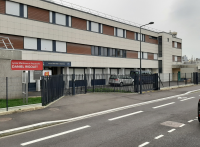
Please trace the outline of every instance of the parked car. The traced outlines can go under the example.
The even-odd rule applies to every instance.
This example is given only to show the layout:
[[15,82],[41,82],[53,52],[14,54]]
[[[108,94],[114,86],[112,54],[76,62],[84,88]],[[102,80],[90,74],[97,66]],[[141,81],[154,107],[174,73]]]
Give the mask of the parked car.
[[200,123],[200,100],[199,98],[198,105],[198,109],[197,107],[198,115],[198,120]]
[[127,75],[111,75],[109,79],[109,84],[111,85],[115,85],[113,84],[118,85],[122,87],[124,85],[134,85],[134,79]]
[[[150,71],[143,71],[141,72],[142,76],[140,81],[140,77],[138,77],[139,79],[139,84],[141,80],[143,84],[145,84],[143,83],[149,84],[153,83],[153,76]],[[130,71],[130,75],[134,80],[135,78],[135,76],[140,76],[140,71]]]

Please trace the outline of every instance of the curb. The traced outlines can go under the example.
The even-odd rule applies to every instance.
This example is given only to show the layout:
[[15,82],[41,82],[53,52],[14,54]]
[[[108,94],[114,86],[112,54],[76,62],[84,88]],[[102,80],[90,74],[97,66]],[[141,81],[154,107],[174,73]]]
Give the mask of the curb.
[[50,126],[66,123],[73,122],[80,120],[86,119],[89,118],[106,114],[119,111],[144,105],[152,103],[166,100],[176,98],[176,97],[185,95],[199,91],[200,91],[200,89],[197,90],[189,91],[183,94],[176,95],[164,98],[162,98],[154,100],[144,102],[130,105],[125,106],[116,108],[103,111],[98,112],[85,115],[73,118],[63,120],[51,121],[43,122],[31,125],[26,126],[13,129],[6,130],[2,131],[0,131],[0,138],[7,136],[25,132],[41,128],[44,128]]

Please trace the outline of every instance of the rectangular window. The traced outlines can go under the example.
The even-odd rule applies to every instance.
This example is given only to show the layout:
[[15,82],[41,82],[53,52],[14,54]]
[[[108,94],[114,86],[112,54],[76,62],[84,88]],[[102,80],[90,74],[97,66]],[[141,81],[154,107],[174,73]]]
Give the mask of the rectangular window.
[[107,48],[103,48],[104,52],[103,53],[104,56],[107,56]]
[[50,17],[49,21],[50,23],[54,22],[52,20],[53,16],[52,11],[49,11],[49,19]]
[[168,43],[169,42],[169,38],[167,38]]
[[92,55],[98,56],[99,55],[98,52],[98,47],[94,46],[92,46]]
[[174,47],[177,48],[177,42],[174,42]]
[[157,60],[158,59],[158,55],[156,54],[154,54],[154,60]]
[[113,56],[113,49],[110,48],[109,51],[109,56]]
[[53,51],[53,44],[51,40],[49,40],[41,39],[41,50],[44,51]]
[[56,41],[56,52],[65,52],[66,54],[66,42],[64,42]]
[[34,38],[24,37],[24,48],[27,49],[37,50],[37,38]]
[[143,59],[147,59],[147,53],[143,52],[142,55]]
[[99,32],[99,24],[94,22],[91,22],[91,31],[95,32]]
[[159,36],[158,39],[158,57],[162,57],[162,36]]
[[[140,52],[138,52],[138,57],[140,60]],[[142,55],[142,52],[141,53]],[[142,59],[142,56],[141,57]]]
[[116,57],[116,50],[114,49],[112,49],[113,53],[112,54],[113,57]]
[[123,29],[121,29],[117,28],[117,36],[120,37],[124,37],[124,34]]
[[144,34],[136,33],[135,34],[135,39],[139,41],[140,41],[140,37],[141,37],[141,41],[145,42],[145,35]]
[[123,50],[123,58],[126,58],[126,50]]
[[27,5],[24,5],[24,17],[27,18],[28,16],[27,17],[28,14]]
[[20,16],[20,4],[18,3],[13,2],[9,1],[6,1],[6,14],[12,14],[10,15]]
[[175,56],[175,62],[177,62],[177,56]]
[[62,25],[66,25],[66,16],[62,14],[58,13],[56,13],[56,24]]

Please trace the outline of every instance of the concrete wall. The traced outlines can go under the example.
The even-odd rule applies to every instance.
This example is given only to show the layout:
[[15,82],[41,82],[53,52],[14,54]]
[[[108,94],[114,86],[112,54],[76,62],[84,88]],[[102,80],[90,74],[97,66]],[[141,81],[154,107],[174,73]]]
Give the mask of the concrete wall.
[[1,66],[0,75],[0,99],[5,99],[6,97],[6,77],[8,77],[8,98],[11,99],[18,98],[22,98],[22,72],[20,71],[12,71],[11,68],[11,60],[2,60],[1,58],[0,63],[0,68]]
[[6,98],[6,77],[8,77],[8,97],[9,99],[18,98],[22,98],[22,72],[20,71],[12,71],[11,68],[11,60],[21,60],[22,58],[22,53],[21,51],[13,50],[0,49],[0,99],[2,99]]

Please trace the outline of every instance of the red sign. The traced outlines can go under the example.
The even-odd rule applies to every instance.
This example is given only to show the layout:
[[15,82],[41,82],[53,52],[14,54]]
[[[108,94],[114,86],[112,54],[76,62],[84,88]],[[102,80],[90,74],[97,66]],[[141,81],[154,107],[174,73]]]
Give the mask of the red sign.
[[14,70],[43,70],[43,62],[41,61],[33,61],[19,60],[12,60],[11,63],[11,69]]

